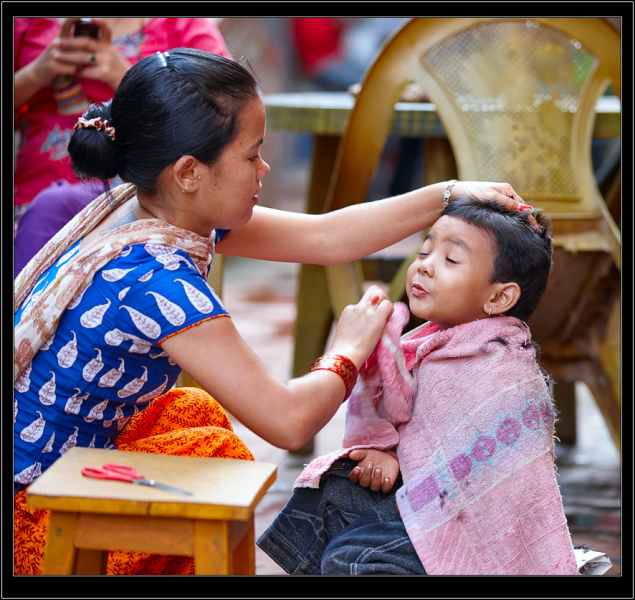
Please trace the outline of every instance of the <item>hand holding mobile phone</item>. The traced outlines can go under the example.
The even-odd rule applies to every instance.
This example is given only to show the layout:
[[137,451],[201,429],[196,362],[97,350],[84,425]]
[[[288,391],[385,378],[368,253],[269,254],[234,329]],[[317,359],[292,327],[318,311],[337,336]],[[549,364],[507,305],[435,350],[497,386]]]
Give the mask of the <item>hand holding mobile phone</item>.
[[96,24],[89,18],[82,18],[75,23],[74,27],[73,36],[78,37],[82,36],[89,37],[95,39],[99,39],[100,27]]

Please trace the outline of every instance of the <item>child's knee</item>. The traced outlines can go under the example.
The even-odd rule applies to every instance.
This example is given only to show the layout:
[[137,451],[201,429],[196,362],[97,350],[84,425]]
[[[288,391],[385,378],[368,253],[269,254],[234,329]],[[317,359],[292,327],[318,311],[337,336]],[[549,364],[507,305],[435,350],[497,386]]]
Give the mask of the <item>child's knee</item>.
[[397,521],[391,522],[374,521],[369,522],[358,528],[354,527],[330,542],[323,555],[321,563],[321,575],[426,575],[425,571],[408,536],[402,523]]
[[323,555],[321,563],[321,575],[355,575],[357,563],[354,557],[351,557],[351,552],[353,549],[349,546],[339,547],[327,548]]

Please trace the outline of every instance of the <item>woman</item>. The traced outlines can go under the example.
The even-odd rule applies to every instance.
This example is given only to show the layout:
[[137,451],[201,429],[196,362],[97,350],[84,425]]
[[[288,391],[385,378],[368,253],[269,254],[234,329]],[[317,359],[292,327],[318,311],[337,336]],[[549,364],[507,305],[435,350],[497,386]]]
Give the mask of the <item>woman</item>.
[[[325,425],[353,388],[358,369],[371,353],[393,308],[385,293],[372,286],[359,303],[343,311],[329,352],[315,361],[310,373],[287,382],[280,381],[242,341],[220,300],[205,279],[217,245],[224,254],[278,261],[335,264],[363,257],[431,225],[441,215],[444,191],[485,192],[515,210],[522,201],[508,184],[441,183],[395,198],[317,216],[288,213],[256,206],[263,179],[270,170],[259,154],[265,135],[265,112],[257,82],[244,66],[213,54],[178,48],[143,60],[128,71],[111,102],[91,107],[78,122],[68,148],[75,170],[84,177],[107,182],[117,176],[127,183],[100,196],[66,226],[29,262],[16,281],[15,316],[15,392],[16,569],[40,565],[42,545],[47,516],[24,506],[24,488],[73,445],[117,448],[121,450],[226,457],[253,458],[233,433],[221,405],[262,438],[281,448],[298,449]],[[192,572],[191,559],[186,565],[166,559],[158,569],[156,559],[110,553],[109,573]],[[184,368],[205,391],[170,390]]]
[[[39,192],[59,181],[77,184],[66,150],[73,126],[87,108],[88,102],[102,102],[110,99],[127,70],[144,57],[175,47],[193,47],[231,58],[230,54],[214,21],[207,18],[97,18],[92,20],[100,29],[99,40],[84,35],[76,37],[71,34],[79,18],[17,18],[14,22],[14,104],[22,137],[16,163],[15,192],[16,222]],[[65,185],[58,195],[70,192]]]

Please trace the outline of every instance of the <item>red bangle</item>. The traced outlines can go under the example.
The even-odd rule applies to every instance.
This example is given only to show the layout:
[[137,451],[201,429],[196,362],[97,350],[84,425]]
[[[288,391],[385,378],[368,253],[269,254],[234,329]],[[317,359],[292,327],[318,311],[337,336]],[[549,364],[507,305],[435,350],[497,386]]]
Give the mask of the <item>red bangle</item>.
[[339,375],[344,381],[346,388],[346,394],[343,402],[346,401],[351,394],[357,380],[358,372],[357,368],[351,360],[343,355],[333,354],[326,354],[317,358],[310,367],[309,372],[320,370],[329,370]]

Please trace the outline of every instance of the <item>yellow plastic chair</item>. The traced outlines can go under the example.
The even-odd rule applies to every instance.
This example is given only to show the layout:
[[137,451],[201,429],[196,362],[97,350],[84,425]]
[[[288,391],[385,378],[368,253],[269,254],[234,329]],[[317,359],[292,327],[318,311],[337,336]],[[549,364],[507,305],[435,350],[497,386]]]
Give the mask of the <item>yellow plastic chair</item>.
[[[620,281],[621,247],[620,233],[597,187],[590,157],[596,102],[611,83],[615,95],[620,97],[620,34],[606,19],[597,18],[419,18],[406,22],[382,47],[364,76],[345,134],[340,144],[324,212],[364,201],[373,180],[400,95],[409,82],[418,82],[436,106],[456,163],[443,150],[443,140],[427,140],[426,168],[435,167],[434,180],[450,179],[457,172],[459,180],[508,181],[528,203],[541,208],[553,220],[554,272],[541,305],[529,322],[534,338],[542,347],[542,364],[557,382],[584,381],[593,393],[619,452],[620,444]],[[345,305],[359,301],[363,287],[363,270],[359,261],[326,268],[331,304],[336,319]],[[393,301],[403,297],[407,260],[392,281],[390,294]]]

